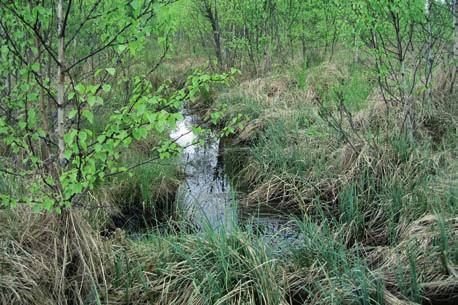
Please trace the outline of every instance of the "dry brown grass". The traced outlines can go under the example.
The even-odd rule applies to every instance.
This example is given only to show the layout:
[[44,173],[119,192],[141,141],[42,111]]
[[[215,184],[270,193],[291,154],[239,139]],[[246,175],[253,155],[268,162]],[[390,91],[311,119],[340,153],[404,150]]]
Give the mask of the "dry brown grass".
[[[395,247],[383,252],[383,256],[379,257],[382,263],[375,271],[381,275],[385,282],[385,284],[394,294],[399,293],[399,288],[398,284],[400,279],[406,283],[412,282],[412,278],[423,292],[424,298],[429,302],[436,304],[452,304],[458,300],[458,266],[454,264],[450,259],[457,244],[456,235],[458,232],[458,217],[442,220],[444,225],[449,226],[451,231],[452,236],[444,236],[440,228],[440,219],[434,215],[427,215],[410,224],[402,233],[400,243]],[[412,269],[412,262],[415,262],[415,273]]]
[[[313,259],[305,269],[297,268],[293,271],[299,283],[291,288],[301,291],[307,291],[305,304],[353,304],[360,292],[366,287],[368,293],[374,301],[382,299],[384,304],[393,305],[444,304],[455,304],[458,299],[458,287],[457,266],[452,263],[454,247],[456,247],[456,233],[458,233],[458,218],[443,219],[442,223],[450,229],[445,237],[441,231],[439,216],[427,215],[408,225],[402,233],[400,242],[396,245],[383,247],[369,247],[363,250],[364,255],[358,260],[356,257],[361,248],[357,250],[353,247],[342,250],[337,241],[337,236],[331,237],[322,234],[322,228],[315,226],[311,231],[305,231],[304,243],[313,238],[314,234],[318,236],[318,245],[311,241],[306,248],[302,249],[303,257],[309,256]],[[367,265],[366,278],[361,282],[355,278]],[[449,250],[444,252],[440,242],[447,244]],[[419,289],[416,296],[414,285]],[[329,250],[327,242],[332,246]],[[310,250],[311,254],[303,253]],[[448,266],[443,265],[447,260]],[[362,265],[360,259],[364,260]]]
[[[385,122],[386,125],[386,119],[388,111],[388,107],[380,93],[381,92],[376,91],[368,98],[367,107],[360,111],[354,116],[353,120],[356,128],[360,130],[364,130],[366,128],[373,128],[382,127]],[[396,109],[391,109],[392,111],[396,111]]]
[[242,201],[240,208],[244,213],[250,213],[254,211],[261,214],[266,213],[273,215],[277,214],[290,215],[314,214],[315,210],[315,201],[319,195],[326,202],[332,202],[335,198],[336,185],[331,180],[325,179],[310,183],[301,178],[290,175],[278,176],[276,175],[261,183],[256,185],[252,191],[248,193],[244,201]]
[[49,214],[38,214],[24,208],[14,212],[0,210],[0,264],[1,268],[0,281],[0,304],[9,305],[84,304],[86,296],[99,289],[106,283],[105,272],[106,265],[104,248],[100,240],[77,212],[65,212],[61,215]]
[[325,62],[320,65],[310,70],[306,81],[308,85],[308,89],[306,95],[311,101],[313,101],[321,97],[322,94],[330,91],[334,87],[344,80],[349,77],[349,72],[348,67],[340,63],[332,62]]
[[[227,304],[232,305],[241,304],[284,305],[289,304],[285,290],[287,273],[283,273],[280,265],[274,260],[269,259],[265,252],[264,245],[254,244],[248,235],[239,232],[226,236],[211,233],[200,235],[154,237],[143,243],[136,243],[129,241],[125,241],[122,246],[115,246],[114,249],[120,269],[115,273],[111,274],[114,284],[108,292],[110,296],[110,304],[123,304],[127,303],[140,304],[182,305],[187,304]],[[122,289],[127,285],[129,290]]]
[[305,97],[304,92],[297,89],[297,82],[290,74],[283,74],[281,75],[269,75],[254,79],[249,79],[242,82],[235,90],[239,94],[241,94],[258,102],[261,106],[283,110],[288,110],[292,106],[304,101]]
[[[419,283],[424,283],[442,281],[449,279],[453,279],[458,282],[458,267],[449,260],[448,256],[452,254],[441,248],[441,242],[447,243],[447,247],[452,252],[456,244],[456,240],[441,235],[439,224],[440,219],[435,215],[426,215],[409,225],[401,234],[401,238],[399,244],[386,253],[383,259],[384,263],[377,269],[383,276],[388,285],[395,285],[396,281],[396,270],[392,267],[399,264],[406,267],[403,276],[409,277],[409,256],[413,256],[416,262],[416,266],[418,270],[417,279]],[[444,225],[449,225],[452,233],[455,237],[458,232],[458,217],[444,220]]]

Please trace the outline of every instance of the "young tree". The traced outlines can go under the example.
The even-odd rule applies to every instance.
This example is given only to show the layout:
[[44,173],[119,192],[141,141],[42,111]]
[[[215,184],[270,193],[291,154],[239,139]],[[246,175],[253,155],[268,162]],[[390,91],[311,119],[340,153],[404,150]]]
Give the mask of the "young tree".
[[[77,205],[83,205],[84,194],[109,176],[128,171],[118,162],[121,152],[135,140],[142,140],[152,131],[164,133],[182,117],[178,110],[183,101],[196,95],[201,87],[215,81],[223,81],[228,75],[209,76],[202,74],[193,75],[183,90],[169,91],[165,85],[154,89],[148,78],[157,65],[131,76],[132,90],[124,94],[117,89],[126,81],[116,67],[141,51],[150,37],[152,21],[155,15],[154,2],[149,0],[115,1],[14,1],[0,0],[0,32],[2,65],[0,71],[0,79],[7,80],[6,86],[2,86],[2,101],[0,111],[0,144],[17,158],[0,158],[0,170],[3,174],[16,176],[29,186],[26,194],[0,194],[1,204],[14,207],[19,203],[29,204],[38,210],[58,211]],[[178,146],[170,140],[155,149],[156,155],[150,161],[171,156],[179,150]],[[96,117],[102,113],[108,119],[104,121]]]
[[375,59],[375,66],[378,77],[378,82],[385,101],[402,105],[404,116],[403,130],[409,139],[413,139],[414,119],[414,114],[412,94],[416,84],[418,69],[423,60],[422,56],[415,55],[416,45],[415,32],[424,21],[424,2],[419,0],[400,1],[396,0],[388,0],[380,1],[364,0],[352,4],[358,19],[357,27],[361,34],[361,38],[372,51]]
[[224,62],[222,50],[222,39],[220,23],[218,11],[217,0],[196,0],[196,5],[199,10],[203,16],[207,19],[211,26],[214,46],[215,52],[217,59],[219,68],[222,69]]
[[453,78],[452,87],[452,91],[454,88],[454,83],[458,74],[458,15],[458,2],[457,0],[453,0],[452,5],[452,11],[454,27],[454,52],[455,70]]

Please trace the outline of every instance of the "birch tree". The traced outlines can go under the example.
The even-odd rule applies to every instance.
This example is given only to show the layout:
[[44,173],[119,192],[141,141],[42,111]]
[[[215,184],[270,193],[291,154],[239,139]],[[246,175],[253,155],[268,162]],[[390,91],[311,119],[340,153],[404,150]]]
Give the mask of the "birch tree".
[[[10,207],[25,203],[35,209],[60,212],[73,206],[84,206],[84,194],[109,177],[128,171],[119,161],[122,151],[129,147],[133,141],[145,139],[150,132],[165,133],[182,117],[178,110],[184,100],[191,99],[198,94],[200,88],[214,82],[224,81],[228,74],[211,76],[200,73],[191,76],[183,90],[168,90],[166,84],[156,89],[149,80],[149,76],[158,66],[154,65],[131,75],[132,88],[131,92],[123,92],[125,79],[118,66],[132,55],[142,51],[149,38],[153,39],[150,28],[155,14],[153,1],[146,0],[120,1],[42,1],[38,2],[0,0],[0,40],[1,50],[0,79],[8,81],[6,87],[1,84],[0,123],[0,146],[14,157],[0,157],[0,174],[17,177],[28,188],[26,193],[0,194],[0,203]],[[173,156],[179,152],[178,146],[172,141],[164,141],[152,152],[156,155],[148,162]],[[106,120],[97,118],[102,112]]]

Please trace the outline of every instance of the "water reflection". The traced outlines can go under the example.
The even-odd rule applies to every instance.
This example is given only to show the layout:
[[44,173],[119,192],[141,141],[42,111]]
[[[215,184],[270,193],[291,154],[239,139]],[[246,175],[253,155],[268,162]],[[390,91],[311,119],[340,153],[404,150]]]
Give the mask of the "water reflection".
[[196,135],[192,132],[197,120],[192,115],[184,114],[184,119],[177,124],[177,127],[171,134],[172,139],[179,139],[175,142],[184,148],[182,156],[182,160],[186,176],[185,183],[179,188],[179,201],[188,213],[194,224],[200,228],[207,224],[214,228],[223,228],[230,232],[236,220],[236,210],[235,203],[231,194],[231,187],[223,170],[223,166],[219,160],[219,140],[215,135],[211,134],[207,135],[203,145],[195,144],[198,140]]

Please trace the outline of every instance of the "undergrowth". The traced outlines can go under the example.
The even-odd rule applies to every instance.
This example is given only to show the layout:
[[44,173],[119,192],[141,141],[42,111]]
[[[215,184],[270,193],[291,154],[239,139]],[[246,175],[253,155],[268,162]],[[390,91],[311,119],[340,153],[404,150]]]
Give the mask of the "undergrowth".
[[[178,161],[148,163],[126,174],[111,177],[87,196],[89,210],[77,210],[65,216],[68,226],[63,230],[58,228],[56,215],[35,214],[28,209],[12,211],[0,210],[0,304],[7,304],[253,304],[452,304],[458,300],[457,282],[458,248],[456,133],[456,106],[450,97],[436,91],[437,102],[432,105],[417,104],[415,141],[410,142],[398,132],[401,119],[395,106],[389,107],[382,100],[371,75],[364,73],[364,66],[351,64],[338,57],[334,62],[320,61],[252,79],[246,79],[220,94],[213,104],[208,99],[200,106],[228,110],[218,128],[239,114],[246,118],[243,126],[230,138],[225,138],[225,168],[237,190],[245,194],[239,202],[241,221],[229,232],[208,227],[200,231],[181,217],[175,205],[175,195],[181,179]],[[124,164],[134,164],[154,158],[149,152],[162,140],[153,134],[147,140],[137,143],[121,157]],[[290,220],[273,233],[253,230],[248,221],[252,215],[262,215],[273,220],[280,218]],[[168,74],[187,69],[193,61],[177,66],[164,65],[158,77],[158,83]],[[0,176],[0,191],[7,192],[20,190],[13,179],[7,180]],[[340,116],[339,97],[348,111],[333,125],[333,117]]]

